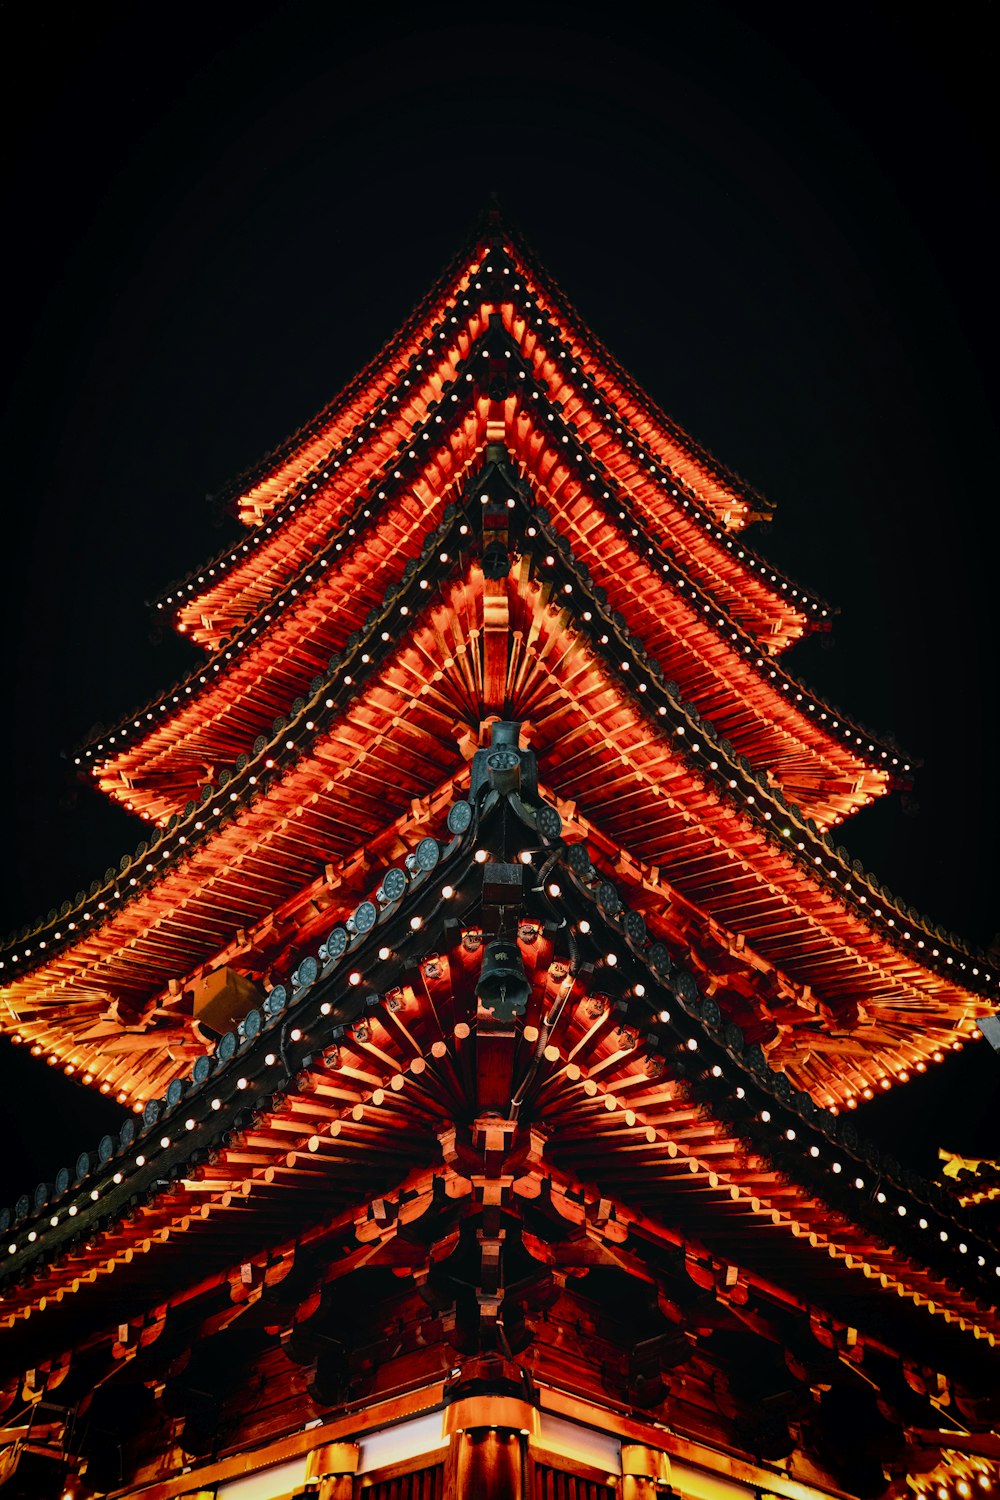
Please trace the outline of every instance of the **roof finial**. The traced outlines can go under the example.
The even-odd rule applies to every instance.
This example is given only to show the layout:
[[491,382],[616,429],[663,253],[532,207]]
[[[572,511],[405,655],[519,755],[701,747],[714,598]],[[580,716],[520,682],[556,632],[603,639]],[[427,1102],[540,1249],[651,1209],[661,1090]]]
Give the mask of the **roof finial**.
[[481,213],[480,222],[483,230],[492,235],[503,233],[505,229],[504,214],[497,191],[491,191]]

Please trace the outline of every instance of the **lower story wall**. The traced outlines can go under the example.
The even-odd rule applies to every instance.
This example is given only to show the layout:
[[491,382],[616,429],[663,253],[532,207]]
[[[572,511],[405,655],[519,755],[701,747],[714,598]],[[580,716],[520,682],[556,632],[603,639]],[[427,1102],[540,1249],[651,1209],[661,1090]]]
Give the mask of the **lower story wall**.
[[116,1500],[666,1500],[757,1500],[764,1491],[770,1500],[841,1500],[837,1492],[770,1469],[764,1469],[625,1417],[543,1390],[538,1406],[506,1396],[479,1395],[444,1404],[440,1386],[398,1402],[283,1438],[265,1447],[117,1492]]

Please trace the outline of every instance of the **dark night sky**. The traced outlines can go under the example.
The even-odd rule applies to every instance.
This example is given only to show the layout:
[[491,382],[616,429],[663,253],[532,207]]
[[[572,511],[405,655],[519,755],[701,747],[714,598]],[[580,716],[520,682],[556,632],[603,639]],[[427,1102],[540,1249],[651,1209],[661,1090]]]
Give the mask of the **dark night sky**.
[[[337,4],[221,4],[0,9],[10,83],[3,100],[6,179],[3,556],[3,931],[21,925],[85,885],[142,836],[138,822],[74,783],[61,750],[155,693],[193,660],[182,640],[152,641],[144,602],[233,534],[205,499],[322,405],[385,339],[440,269],[494,189],[592,326],[670,414],[780,506],[773,529],[754,543],[794,576],[841,606],[833,652],[806,642],[788,662],[827,696],[922,759],[914,814],[886,801],[842,830],[845,844],[906,900],[971,939],[988,943],[997,927],[997,662],[993,610],[996,547],[994,226],[997,217],[990,6],[973,2],[925,22],[906,6],[614,4],[591,22],[575,7],[530,6],[535,25],[503,20],[504,10],[367,7],[368,22]],[[926,1170],[936,1144],[996,1153],[1000,1062],[981,1043],[863,1115],[869,1131]],[[117,1111],[0,1043],[3,1199],[92,1145]]]

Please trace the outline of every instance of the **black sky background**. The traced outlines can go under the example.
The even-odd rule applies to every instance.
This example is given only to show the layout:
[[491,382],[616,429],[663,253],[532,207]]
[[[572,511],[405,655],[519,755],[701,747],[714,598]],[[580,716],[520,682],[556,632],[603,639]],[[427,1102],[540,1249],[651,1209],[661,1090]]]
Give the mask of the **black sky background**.
[[[912,810],[889,798],[841,829],[841,839],[905,901],[983,945],[1000,926],[997,897],[996,398],[994,7],[973,3],[923,17],[912,6],[677,4],[531,8],[532,23],[501,10],[216,3],[210,6],[2,7],[5,214],[1,640],[4,695],[1,929],[16,928],[72,895],[143,836],[139,822],[75,782],[61,751],[156,693],[193,664],[193,648],[178,638],[152,641],[146,601],[237,533],[205,500],[327,401],[394,329],[453,252],[493,190],[594,329],[669,413],[779,505],[775,525],[753,545],[842,608],[832,652],[806,641],[787,661],[820,692],[921,759]],[[981,1043],[861,1113],[866,1130],[918,1168],[933,1169],[936,1145],[1000,1156],[1000,1061]],[[5,1200],[92,1145],[119,1112],[3,1042],[0,1046],[0,1191]]]

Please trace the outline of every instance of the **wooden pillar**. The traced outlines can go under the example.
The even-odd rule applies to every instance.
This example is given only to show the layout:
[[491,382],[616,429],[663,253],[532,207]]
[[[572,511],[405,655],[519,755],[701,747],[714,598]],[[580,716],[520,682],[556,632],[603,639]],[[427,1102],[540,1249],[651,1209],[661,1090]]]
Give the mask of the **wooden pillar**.
[[306,1475],[307,1481],[319,1480],[317,1500],[354,1500],[354,1478],[359,1460],[359,1447],[356,1442],[329,1443],[309,1453]]
[[460,1399],[445,1410],[444,1431],[450,1442],[445,1468],[444,1500],[531,1500],[528,1482],[528,1440],[539,1431],[538,1411],[526,1402],[510,1397],[484,1395]]
[[661,1450],[644,1445],[623,1443],[621,1448],[622,1468],[622,1477],[619,1490],[620,1500],[659,1500],[663,1495],[663,1486],[670,1483],[670,1457]]
[[[482,648],[483,654],[483,677],[482,714],[484,718],[492,714],[504,714],[506,706],[507,680],[511,639],[506,580],[484,579]],[[484,533],[484,545],[495,537],[506,546],[506,533]]]
[[317,1493],[317,1500],[354,1500],[355,1492],[355,1476],[351,1473],[328,1476],[321,1481]]

